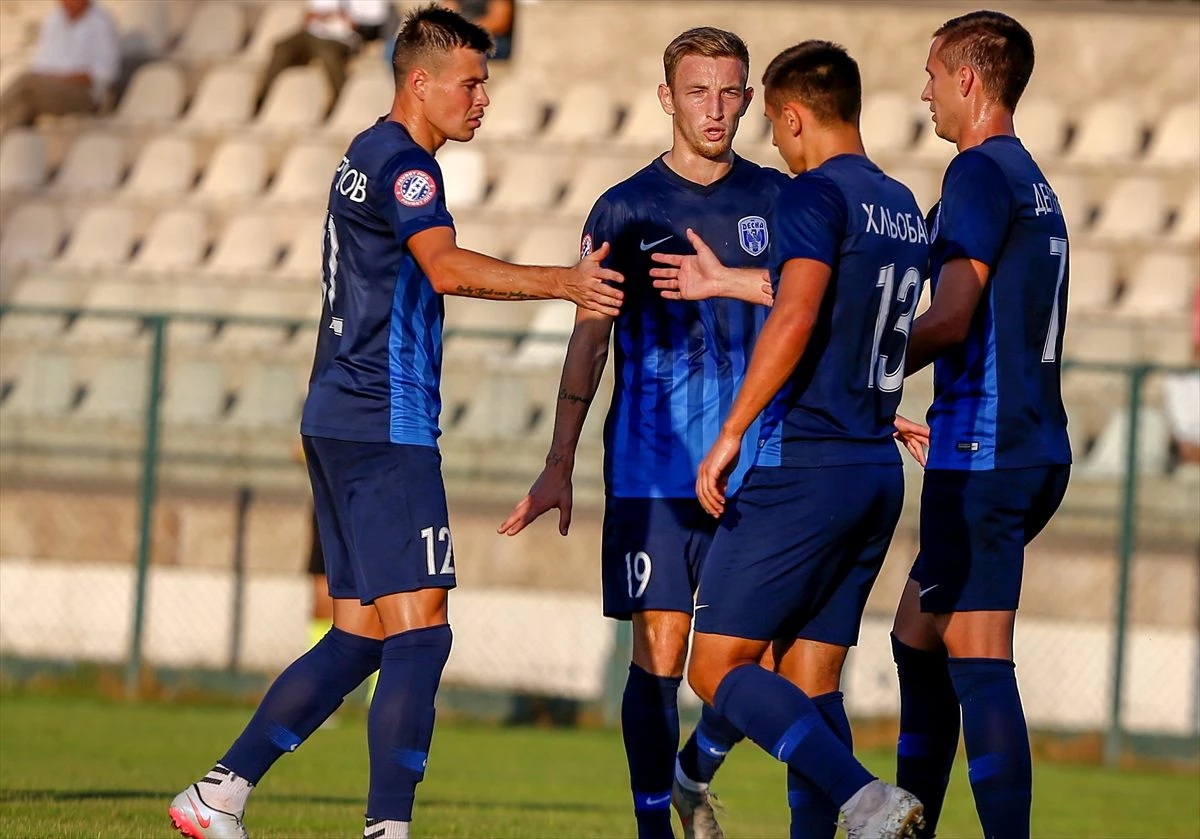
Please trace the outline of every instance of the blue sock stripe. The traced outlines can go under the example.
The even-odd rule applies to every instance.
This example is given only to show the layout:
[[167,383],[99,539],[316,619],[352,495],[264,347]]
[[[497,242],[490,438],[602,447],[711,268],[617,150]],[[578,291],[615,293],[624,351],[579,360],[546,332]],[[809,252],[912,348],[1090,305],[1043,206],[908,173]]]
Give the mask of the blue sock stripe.
[[1005,756],[997,753],[992,753],[969,759],[968,764],[968,771],[969,781],[973,784],[987,780],[1003,771],[1005,764]]
[[634,807],[635,811],[654,811],[669,810],[671,798],[671,791],[668,789],[658,792],[648,793],[633,791]]
[[393,748],[392,753],[392,759],[397,765],[409,770],[423,777],[427,765],[428,753],[421,751],[410,749]]
[[267,727],[267,737],[278,748],[286,752],[294,751],[301,743],[303,739],[279,723],[274,721],[269,721]]
[[806,714],[789,727],[771,749],[771,756],[782,762],[787,763],[796,747],[821,719],[818,714]]
[[728,754],[731,744],[723,741],[713,739],[707,736],[702,725],[696,728],[696,738],[697,744],[701,750],[705,752],[708,756],[722,759]]
[[898,737],[897,746],[897,754],[901,757],[921,757],[930,754],[931,736],[923,734],[902,732]]

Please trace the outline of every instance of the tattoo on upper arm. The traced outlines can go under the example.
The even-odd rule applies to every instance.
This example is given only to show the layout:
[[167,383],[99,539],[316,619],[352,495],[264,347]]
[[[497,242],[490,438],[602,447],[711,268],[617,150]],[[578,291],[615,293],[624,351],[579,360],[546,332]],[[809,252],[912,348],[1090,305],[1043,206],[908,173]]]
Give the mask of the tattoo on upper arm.
[[582,395],[569,392],[565,387],[561,387],[558,396],[559,400],[584,405],[589,405],[592,400]]
[[518,290],[505,290],[470,286],[459,284],[456,289],[457,295],[496,300],[536,300],[545,299],[543,296]]

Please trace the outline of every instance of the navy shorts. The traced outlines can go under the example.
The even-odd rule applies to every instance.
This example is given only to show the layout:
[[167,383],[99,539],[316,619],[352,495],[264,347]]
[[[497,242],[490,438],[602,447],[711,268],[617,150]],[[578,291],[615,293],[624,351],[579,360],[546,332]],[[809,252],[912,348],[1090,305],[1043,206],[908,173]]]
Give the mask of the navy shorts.
[[697,597],[695,631],[758,640],[799,638],[847,647],[856,645],[865,604],[886,556],[903,505],[903,469],[899,464],[853,465],[816,468],[754,467],[738,495],[728,503],[704,569]]
[[341,599],[357,599],[366,606],[380,596],[429,588],[453,588],[456,583],[446,500],[440,467],[442,457],[436,448],[386,443],[362,443],[304,436],[303,445],[311,481],[314,506],[331,597]]
[[1070,465],[982,471],[950,470],[927,470],[924,477],[920,516],[920,551],[909,576],[919,584],[921,611],[931,613],[948,613],[958,611],[1013,611],[1018,609],[1023,570],[1025,546],[1045,527],[1059,506],[1065,494],[1070,474]]
[[605,616],[627,620],[636,612],[659,610],[692,613],[695,592],[704,560],[717,527],[717,521],[706,513],[695,498],[627,498],[607,497],[603,526],[602,561],[603,612]]

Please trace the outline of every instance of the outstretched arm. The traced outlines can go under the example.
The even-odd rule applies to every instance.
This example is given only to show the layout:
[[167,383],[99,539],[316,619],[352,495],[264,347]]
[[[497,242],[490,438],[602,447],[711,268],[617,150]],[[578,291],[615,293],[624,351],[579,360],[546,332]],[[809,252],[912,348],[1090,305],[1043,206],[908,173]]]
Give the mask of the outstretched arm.
[[716,297],[732,298],[757,305],[770,306],[774,303],[769,274],[765,268],[729,268],[724,266],[699,235],[688,227],[686,234],[696,253],[692,255],[654,253],[651,258],[663,266],[650,269],[650,275],[655,278],[654,284],[666,299],[700,300]]
[[606,362],[613,319],[581,308],[577,313],[575,326],[568,347],[559,388],[553,436],[545,467],[529,491],[500,526],[498,532],[510,536],[515,535],[542,514],[553,508],[560,509],[559,531],[564,536],[568,534],[572,507],[572,477],[578,443],[590,404],[596,393]]
[[717,440],[699,467],[696,488],[698,498],[705,510],[717,518],[724,512],[727,478],[736,466],[745,432],[791,375],[807,347],[832,273],[831,266],[813,259],[797,258],[784,263],[780,279],[778,298],[759,335],[744,379]]
[[609,246],[607,242],[572,267],[527,266],[515,265],[457,246],[453,229],[447,226],[436,226],[414,233],[407,242],[416,260],[439,293],[495,300],[530,300],[560,298],[607,316],[617,316],[624,293],[609,284],[623,282],[622,274],[602,267],[600,263],[608,255]]

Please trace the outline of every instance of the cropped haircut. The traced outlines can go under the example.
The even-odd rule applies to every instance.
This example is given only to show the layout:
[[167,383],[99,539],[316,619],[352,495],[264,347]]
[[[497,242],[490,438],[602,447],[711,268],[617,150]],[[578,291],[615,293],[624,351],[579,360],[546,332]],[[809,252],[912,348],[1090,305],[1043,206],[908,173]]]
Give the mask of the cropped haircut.
[[393,59],[393,71],[396,82],[400,85],[411,70],[438,55],[445,55],[459,48],[465,48],[490,55],[495,47],[492,38],[486,30],[454,11],[431,3],[416,9],[406,15],[397,34]]
[[841,45],[821,40],[808,40],[786,49],[774,58],[762,76],[766,102],[777,111],[790,101],[807,106],[819,121],[826,124],[838,122],[857,124],[861,112],[862,96],[861,76],[857,63]]
[[1031,35],[1022,25],[1010,16],[995,11],[976,11],[947,21],[932,36],[943,39],[936,56],[951,72],[967,65],[979,76],[987,96],[1010,110],[1015,109],[1031,77],[1035,61],[1035,51]]
[[748,76],[750,62],[748,48],[742,39],[732,32],[712,27],[698,27],[686,31],[675,38],[664,51],[663,60],[665,80],[668,87],[673,89],[674,81],[678,66],[684,57],[695,55],[710,58],[728,57],[740,61],[746,69]]

